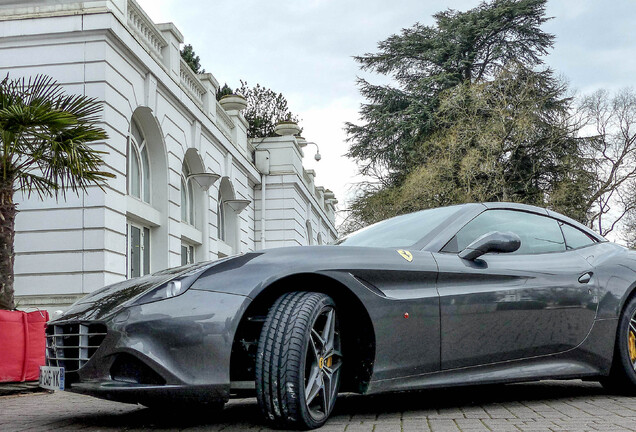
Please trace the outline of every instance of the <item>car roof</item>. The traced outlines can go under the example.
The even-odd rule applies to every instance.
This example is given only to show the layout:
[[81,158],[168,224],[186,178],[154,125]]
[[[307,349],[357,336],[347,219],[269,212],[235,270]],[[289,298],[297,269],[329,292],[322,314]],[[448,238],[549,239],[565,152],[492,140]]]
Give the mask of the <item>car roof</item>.
[[531,205],[518,203],[508,202],[485,202],[481,204],[489,209],[510,209],[526,211],[543,214],[547,215],[547,210],[544,208]]
[[506,202],[487,202],[482,204],[488,209],[508,209],[531,212],[539,214],[543,214],[571,225],[584,232],[595,239],[601,242],[608,241],[606,239],[588,227],[573,219],[554,211],[540,207],[525,204]]
[[607,240],[589,228],[574,220],[568,217],[553,211],[544,208],[526,204],[507,202],[488,202],[476,203],[470,203],[456,204],[448,207],[457,207],[458,211],[449,217],[447,221],[434,229],[424,237],[411,246],[411,249],[435,252],[439,251],[460,228],[485,211],[500,209],[520,211],[533,213],[553,218],[559,221],[573,226],[599,242],[607,242]]

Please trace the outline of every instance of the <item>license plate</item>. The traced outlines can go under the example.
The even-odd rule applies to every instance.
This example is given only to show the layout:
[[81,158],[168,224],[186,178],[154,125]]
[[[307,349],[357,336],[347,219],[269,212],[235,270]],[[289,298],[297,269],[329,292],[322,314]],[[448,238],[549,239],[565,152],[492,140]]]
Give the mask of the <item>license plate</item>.
[[51,390],[64,390],[65,378],[65,372],[63,367],[40,366],[39,386]]

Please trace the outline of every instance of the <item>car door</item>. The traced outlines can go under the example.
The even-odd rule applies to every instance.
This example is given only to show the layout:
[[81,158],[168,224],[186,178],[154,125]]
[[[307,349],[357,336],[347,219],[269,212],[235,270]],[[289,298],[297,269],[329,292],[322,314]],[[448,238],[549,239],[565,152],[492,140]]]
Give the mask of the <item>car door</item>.
[[[439,270],[437,287],[440,297],[441,341],[441,369],[451,369],[519,359],[556,353],[574,348],[584,340],[592,326],[595,317],[597,302],[595,280],[591,266],[577,251],[567,249],[559,222],[551,217],[530,212],[501,209],[491,209],[485,211],[464,226],[435,257]],[[521,247],[514,253],[488,253],[473,261],[461,259],[456,254],[480,236],[493,231],[512,231],[521,238]]]

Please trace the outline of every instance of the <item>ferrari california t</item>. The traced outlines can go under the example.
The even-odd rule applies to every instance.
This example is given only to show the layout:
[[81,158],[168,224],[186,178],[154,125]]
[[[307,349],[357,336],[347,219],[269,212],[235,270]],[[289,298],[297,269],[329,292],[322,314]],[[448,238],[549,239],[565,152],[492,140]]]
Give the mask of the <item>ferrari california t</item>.
[[308,429],[322,426],[332,411],[339,392],[375,393],[482,383],[505,383],[546,379],[590,378],[618,391],[633,391],[636,387],[636,252],[609,242],[585,226],[552,211],[531,206],[505,203],[484,203],[430,209],[389,219],[348,235],[335,245],[270,249],[164,271],[105,287],[83,298],[47,327],[47,364],[41,371],[42,385],[103,398],[152,406],[199,403],[206,410],[220,409],[232,396],[254,394],[266,420],[280,427]]

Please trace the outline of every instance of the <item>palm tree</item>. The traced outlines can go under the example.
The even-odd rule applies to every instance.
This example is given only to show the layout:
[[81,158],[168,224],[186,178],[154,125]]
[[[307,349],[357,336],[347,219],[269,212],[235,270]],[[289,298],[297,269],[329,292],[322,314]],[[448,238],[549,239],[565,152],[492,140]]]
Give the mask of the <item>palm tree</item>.
[[115,176],[101,170],[103,152],[90,148],[88,143],[107,139],[107,133],[97,125],[101,108],[96,100],[85,96],[65,94],[61,86],[50,77],[39,75],[33,78],[11,80],[8,75],[0,83],[0,162],[1,166],[0,181],[0,309],[14,309],[14,225],[17,212],[14,195],[18,190],[30,197],[35,192],[40,198],[64,196],[68,190],[77,193],[91,185],[102,187],[106,179]]

